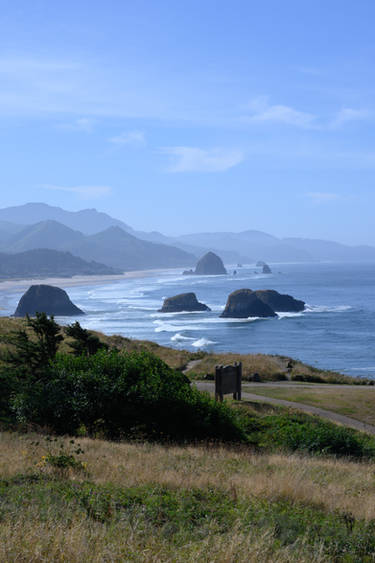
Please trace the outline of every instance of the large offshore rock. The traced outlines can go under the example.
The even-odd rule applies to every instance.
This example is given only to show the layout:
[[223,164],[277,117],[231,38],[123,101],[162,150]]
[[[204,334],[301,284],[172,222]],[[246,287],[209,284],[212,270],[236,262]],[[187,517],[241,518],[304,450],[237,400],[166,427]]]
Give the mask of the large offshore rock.
[[38,312],[43,312],[49,315],[62,316],[71,316],[82,315],[85,313],[71,302],[67,294],[63,289],[53,286],[40,284],[42,285],[32,285],[21,298],[15,311],[14,316],[18,317],[22,317],[27,314],[33,316]]
[[272,272],[271,268],[267,264],[263,264],[262,269],[262,273],[265,274],[271,274]]
[[289,295],[285,294],[281,294],[274,290],[257,290],[255,292],[258,298],[262,300],[266,304],[271,307],[274,311],[283,312],[298,312],[304,310],[305,306],[305,302],[301,300],[298,300]]
[[180,294],[172,297],[170,297],[165,299],[162,308],[158,311],[163,312],[202,311],[210,311],[210,308],[206,305],[198,301],[194,292]]
[[233,292],[229,295],[226,305],[221,317],[232,318],[266,317],[273,317],[277,316],[273,309],[259,298],[258,297],[255,292],[249,289],[241,289]]
[[221,259],[221,258],[212,252],[208,252],[199,260],[196,266],[195,270],[195,274],[200,275],[216,275],[227,274],[227,272]]

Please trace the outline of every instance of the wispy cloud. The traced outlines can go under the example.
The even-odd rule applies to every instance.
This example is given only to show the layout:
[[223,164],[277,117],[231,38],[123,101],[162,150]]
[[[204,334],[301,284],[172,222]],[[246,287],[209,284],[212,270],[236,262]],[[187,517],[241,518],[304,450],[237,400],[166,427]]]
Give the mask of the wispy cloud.
[[370,111],[363,109],[356,109],[345,107],[339,111],[337,115],[332,122],[332,126],[340,126],[349,122],[367,119],[371,117]]
[[336,193],[328,192],[309,192],[304,195],[316,204],[322,204],[332,202],[341,199],[340,195]]
[[60,129],[70,130],[75,131],[87,133],[91,133],[94,131],[95,125],[97,121],[95,119],[87,117],[82,117],[77,119],[71,123],[67,123],[59,124],[58,127]]
[[109,194],[112,190],[110,186],[64,186],[52,185],[48,184],[41,187],[48,190],[56,191],[60,191],[72,193],[77,195],[83,199],[94,199],[102,197]]
[[110,142],[119,145],[125,145],[140,146],[145,144],[145,137],[144,132],[137,130],[131,131],[123,132],[119,135],[113,137],[109,139]]
[[315,124],[316,116],[310,113],[301,111],[286,105],[277,104],[273,105],[269,104],[267,96],[253,99],[247,106],[247,114],[243,116],[243,120],[249,123],[252,122],[272,122],[285,124],[302,128],[312,128]]
[[245,157],[244,152],[239,150],[222,148],[204,149],[194,147],[179,146],[175,147],[166,147],[161,149],[162,152],[169,155],[173,158],[173,162],[168,169],[169,172],[221,172],[229,169],[241,163]]

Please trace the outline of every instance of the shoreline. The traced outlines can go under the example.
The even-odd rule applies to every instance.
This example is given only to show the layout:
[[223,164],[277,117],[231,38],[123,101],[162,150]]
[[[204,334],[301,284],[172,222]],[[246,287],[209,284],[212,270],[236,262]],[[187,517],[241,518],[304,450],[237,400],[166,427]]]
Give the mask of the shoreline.
[[62,287],[67,287],[95,285],[99,285],[119,281],[126,279],[143,278],[150,277],[161,272],[166,271],[166,269],[153,269],[151,270],[137,270],[126,272],[122,274],[104,275],[80,275],[69,277],[56,277],[34,278],[30,278],[6,280],[0,281],[0,291],[9,291],[22,290],[29,287],[31,285],[38,285],[42,284],[51,285]]

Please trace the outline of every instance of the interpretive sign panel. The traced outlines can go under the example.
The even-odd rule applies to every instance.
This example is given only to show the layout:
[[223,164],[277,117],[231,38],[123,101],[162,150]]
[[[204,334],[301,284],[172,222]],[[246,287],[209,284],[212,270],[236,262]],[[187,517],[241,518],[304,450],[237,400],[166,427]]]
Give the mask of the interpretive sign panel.
[[215,396],[216,400],[223,401],[223,395],[233,393],[233,398],[237,400],[241,400],[241,391],[242,369],[242,362],[236,362],[236,364],[224,366],[220,365],[215,367]]

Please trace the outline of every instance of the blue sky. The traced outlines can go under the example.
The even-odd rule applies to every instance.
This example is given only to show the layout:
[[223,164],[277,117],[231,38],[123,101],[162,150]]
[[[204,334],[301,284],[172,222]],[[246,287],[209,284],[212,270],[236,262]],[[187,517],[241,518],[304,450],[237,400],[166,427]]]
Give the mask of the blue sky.
[[375,169],[375,37],[374,32],[375,2],[363,1],[218,0],[144,1],[0,1],[0,96],[1,190],[0,207],[40,200],[72,210],[94,207],[112,214],[138,229],[162,231],[167,234],[204,231],[259,229],[280,236],[328,238],[345,242],[375,244],[373,221],[375,205],[374,175]]

